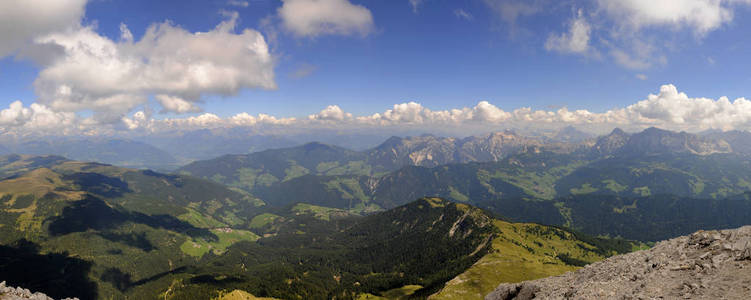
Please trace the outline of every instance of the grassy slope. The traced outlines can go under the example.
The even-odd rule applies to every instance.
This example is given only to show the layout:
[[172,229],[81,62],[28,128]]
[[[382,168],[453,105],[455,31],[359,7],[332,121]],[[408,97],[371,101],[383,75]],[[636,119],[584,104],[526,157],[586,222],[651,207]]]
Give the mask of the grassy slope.
[[312,214],[318,219],[326,221],[330,221],[332,216],[347,216],[348,214],[346,211],[339,209],[327,207],[312,205],[304,203],[298,203],[291,208],[291,211],[298,215],[303,214]]
[[561,274],[579,268],[563,261],[559,258],[559,254],[565,254],[574,259],[589,263],[603,259],[602,255],[595,252],[595,247],[576,239],[573,234],[565,231],[541,225],[525,223],[511,223],[497,220],[493,223],[502,233],[492,241],[493,251],[486,255],[465,272],[448,282],[440,292],[432,296],[431,299],[481,299],[499,284],[505,282],[517,282]]
[[[186,177],[166,175],[99,164],[69,161],[52,157],[0,157],[0,172],[11,177],[0,181],[0,247],[6,247],[11,256],[0,258],[0,275],[21,280],[17,275],[25,270],[14,265],[3,265],[3,259],[12,264],[15,256],[59,253],[67,259],[79,259],[89,268],[70,276],[77,276],[93,285],[95,295],[118,298],[126,294],[136,298],[155,295],[151,292],[163,284],[160,275],[183,266],[194,264],[197,256],[210,252],[217,255],[236,242],[258,240],[258,236],[242,227],[257,205],[248,194],[231,191],[215,183]],[[33,246],[28,251],[12,246],[20,239],[28,239]],[[88,300],[92,296],[72,294],[54,294],[55,298],[75,296]],[[50,289],[66,284],[59,282],[45,287]]]
[[240,290],[234,290],[234,291],[227,293],[223,294],[213,300],[274,300],[278,298],[262,297],[256,297],[253,295],[244,291]]
[[218,239],[214,241],[200,237],[190,238],[183,243],[180,248],[185,253],[191,256],[198,257],[202,256],[210,251],[216,255],[220,255],[224,253],[228,247],[235,243],[242,241],[249,241],[253,242],[259,239],[260,237],[251,231],[225,228],[219,229],[211,229],[210,232],[214,234]]
[[407,285],[402,287],[389,290],[382,293],[383,296],[379,296],[368,293],[364,293],[357,296],[356,300],[378,300],[401,299],[407,299],[417,291],[423,288],[422,286],[418,285]]

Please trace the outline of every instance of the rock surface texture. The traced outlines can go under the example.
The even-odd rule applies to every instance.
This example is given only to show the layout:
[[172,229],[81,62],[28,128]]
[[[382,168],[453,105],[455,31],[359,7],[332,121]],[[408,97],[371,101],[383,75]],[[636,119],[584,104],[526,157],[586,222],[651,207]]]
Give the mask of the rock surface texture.
[[[0,300],[25,300],[29,299],[36,300],[54,300],[42,293],[34,293],[27,289],[24,289],[20,287],[10,287],[6,286],[6,282],[0,282]],[[78,300],[78,298],[66,298],[65,300]]]
[[651,249],[613,257],[590,265],[582,269],[559,276],[513,284],[502,284],[494,291],[485,297],[486,300],[557,299],[751,299],[751,225],[736,229],[716,231],[700,231],[690,235],[659,242]]

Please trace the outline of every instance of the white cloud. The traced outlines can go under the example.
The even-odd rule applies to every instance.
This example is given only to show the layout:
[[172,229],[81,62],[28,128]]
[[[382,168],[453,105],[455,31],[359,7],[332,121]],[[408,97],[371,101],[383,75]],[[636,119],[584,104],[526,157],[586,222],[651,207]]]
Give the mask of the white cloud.
[[647,80],[648,78],[648,76],[644,74],[639,73],[641,74],[636,74],[635,77],[636,78],[643,81],[643,80]]
[[282,125],[289,125],[295,122],[296,118],[279,118],[266,114],[260,114],[256,116],[253,116],[247,113],[243,112],[228,118],[227,126],[252,126],[261,124]]
[[309,120],[332,121],[337,121],[352,120],[352,114],[344,112],[339,106],[335,105],[330,105],[318,113],[308,116]]
[[655,26],[667,26],[676,29],[688,28],[700,37],[719,28],[733,19],[733,12],[732,5],[751,2],[747,0],[678,0],[662,1],[640,0],[598,0],[599,7],[608,14],[617,23],[621,26],[626,27],[630,30],[637,31],[644,27]]
[[560,34],[551,34],[548,38],[545,44],[545,48],[549,51],[557,51],[563,53],[587,54],[590,50],[590,45],[589,45],[591,30],[591,26],[583,16],[583,11],[579,9],[577,17],[573,19],[569,25],[568,31]]
[[365,36],[373,31],[374,25],[372,14],[367,8],[361,5],[352,4],[349,0],[283,0],[283,5],[278,10],[278,14],[282,21],[283,27],[295,35],[301,37],[315,37],[321,35],[356,35]]
[[[233,95],[243,88],[275,89],[274,70],[275,63],[263,36],[255,30],[246,29],[239,33],[234,33],[237,14],[229,14],[229,19],[208,32],[191,33],[168,22],[150,26],[140,41],[135,41],[126,26],[121,26],[121,41],[114,41],[96,33],[92,27],[82,27],[48,35],[37,39],[38,43],[59,45],[64,51],[64,55],[43,67],[34,83],[39,102],[59,111],[93,110],[101,121],[114,121],[146,101],[150,94],[163,94],[161,101],[166,110],[177,112],[196,111],[192,103],[198,101],[206,94]],[[171,102],[165,102],[163,97],[171,97]]]
[[130,130],[135,130],[141,128],[145,129],[149,129],[153,128],[154,120],[150,118],[148,114],[143,111],[139,111],[134,113],[132,117],[128,118],[129,117],[122,117],[121,120],[126,127]]
[[83,14],[87,0],[2,0],[0,4],[0,42],[0,58],[10,55],[31,43],[35,37],[63,29],[77,26]]
[[667,65],[667,56],[663,53],[670,52],[666,44],[685,43],[692,43],[681,39],[675,33],[681,31],[689,31],[698,40],[732,22],[735,9],[740,5],[751,4],[750,0],[683,0],[661,1],[639,0],[596,0],[596,11],[600,13],[601,18],[596,21],[602,29],[603,41],[602,48],[607,48],[616,63],[629,69],[638,70],[648,69],[656,65]]
[[542,11],[546,1],[544,0],[484,0],[485,4],[505,22],[509,24],[512,28],[516,27],[517,18],[534,15]]
[[477,121],[494,123],[498,123],[503,122],[508,120],[512,117],[511,113],[506,112],[499,108],[493,105],[486,101],[480,101],[473,109],[471,118]]
[[670,128],[691,130],[718,129],[726,130],[735,129],[751,129],[751,101],[744,98],[739,98],[731,102],[727,97],[721,97],[716,100],[705,98],[690,98],[684,93],[680,93],[674,85],[663,85],[660,89],[660,93],[656,95],[650,94],[647,99],[638,102],[625,108],[624,112],[632,122],[641,122],[645,124],[656,124]]
[[441,110],[432,110],[416,102],[399,103],[380,113],[357,117],[334,104],[304,118],[280,117],[263,114],[253,115],[243,112],[225,118],[208,112],[197,116],[178,118],[154,119],[148,111],[139,111],[129,116],[121,117],[119,124],[102,124],[90,118],[84,119],[71,112],[60,112],[41,104],[34,103],[27,107],[18,101],[11,103],[8,108],[0,110],[0,127],[2,133],[59,135],[90,134],[126,134],[130,132],[145,132],[150,133],[167,131],[243,127],[257,127],[259,131],[271,125],[285,130],[300,131],[314,128],[361,129],[396,128],[402,127],[431,132],[439,128],[450,128],[458,132],[475,128],[545,128],[572,125],[606,128],[621,127],[635,129],[653,126],[674,130],[699,131],[710,129],[733,130],[751,130],[751,101],[742,97],[731,102],[726,96],[717,99],[701,98],[691,98],[672,85],[662,85],[658,94],[650,94],[645,99],[628,106],[603,112],[593,112],[582,109],[571,110],[565,107],[555,110],[535,110],[527,106],[507,111],[487,101],[480,101],[475,106]]
[[162,106],[165,112],[185,113],[194,112],[200,112],[202,109],[185,100],[181,98],[162,94],[160,94],[155,96],[155,98]]
[[241,7],[245,8],[249,6],[249,2],[248,1],[236,0],[229,0],[227,3],[228,5],[233,6]]
[[[628,69],[641,70],[667,64],[667,53],[675,49],[675,45],[700,42],[705,36],[731,23],[734,18],[734,11],[742,6],[751,5],[751,0],[601,0],[579,1],[517,0],[483,0],[489,9],[501,20],[508,24],[512,33],[516,32],[517,20],[525,17],[548,18],[549,14],[560,12],[563,8],[578,11],[577,16],[563,25],[563,29],[550,32],[543,45],[548,51],[555,51],[563,53],[590,55],[600,58],[602,53],[608,53],[614,62]],[[682,32],[690,32],[695,38],[686,40]],[[531,32],[532,28],[525,28],[525,32]],[[534,33],[528,36],[539,36]]]
[[425,0],[409,0],[409,3],[412,8],[414,14],[418,13],[419,6],[421,6],[424,1]]
[[306,63],[304,63],[298,66],[298,67],[291,75],[292,78],[298,79],[310,76],[312,74],[317,70],[317,66]]
[[459,9],[454,10],[454,14],[457,18],[465,20],[470,21],[474,19],[473,15],[461,8]]
[[59,134],[70,133],[76,129],[77,122],[82,121],[78,119],[74,113],[56,112],[41,104],[33,103],[28,107],[24,107],[22,102],[18,101],[11,102],[9,107],[0,111],[0,127],[4,132],[13,131],[22,133],[33,132],[45,132]]

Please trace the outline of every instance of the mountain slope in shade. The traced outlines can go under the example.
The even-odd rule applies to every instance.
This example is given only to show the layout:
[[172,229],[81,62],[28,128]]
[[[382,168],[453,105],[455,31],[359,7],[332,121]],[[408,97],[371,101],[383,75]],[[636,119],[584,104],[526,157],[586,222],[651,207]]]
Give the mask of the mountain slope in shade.
[[369,174],[373,172],[371,166],[366,163],[366,154],[334,146],[318,143],[310,143],[297,147],[263,151],[245,155],[227,155],[209,160],[195,162],[179,169],[180,173],[213,180],[221,183],[251,191],[258,187],[268,186],[276,183],[282,182],[308,174],[326,175],[345,174]]
[[700,231],[690,235],[659,242],[652,249],[612,257],[600,262],[594,263],[582,269],[559,276],[524,282],[519,284],[502,284],[484,299],[489,300],[534,299],[748,299],[751,274],[748,270],[751,266],[751,227],[746,226],[737,229],[716,231]]

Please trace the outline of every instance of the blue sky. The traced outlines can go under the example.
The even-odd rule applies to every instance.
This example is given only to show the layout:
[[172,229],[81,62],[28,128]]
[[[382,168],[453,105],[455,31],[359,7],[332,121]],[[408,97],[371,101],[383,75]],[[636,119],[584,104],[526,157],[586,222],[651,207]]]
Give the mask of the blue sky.
[[[332,104],[356,117],[382,113],[397,104],[414,101],[433,111],[476,107],[479,101],[486,101],[507,113],[523,107],[544,111],[556,111],[563,107],[598,113],[625,108],[660,91],[662,85],[671,84],[691,98],[727,96],[731,100],[751,95],[749,65],[751,0],[679,0],[654,5],[642,0],[615,1],[601,0],[576,1],[448,0],[401,1],[351,0],[292,0],[206,1],[190,0],[174,1],[66,0],[72,6],[82,6],[83,12],[69,24],[71,31],[86,29],[115,43],[122,40],[121,24],[125,24],[137,43],[151,25],[166,22],[189,33],[213,31],[218,24],[232,20],[235,26],[228,33],[239,36],[246,28],[262,35],[274,62],[262,65],[263,74],[273,73],[273,79],[252,81],[226,90],[224,86],[189,91],[149,87],[127,95],[141,100],[121,100],[119,109],[109,112],[97,98],[102,90],[86,87],[81,98],[60,101],[34,85],[34,80],[49,82],[56,88],[76,85],[63,79],[40,77],[40,70],[62,68],[54,63],[36,63],[24,56],[33,40],[56,32],[52,29],[41,30],[15,49],[0,53],[0,105],[6,108],[19,99],[25,107],[35,102],[83,118],[94,116],[99,124],[113,124],[142,110],[153,119],[197,117],[208,112],[223,119],[244,112],[254,116],[261,113],[280,117],[305,118]],[[154,97],[161,93],[181,99],[185,109],[166,109]],[[749,123],[745,119],[730,127],[744,128]],[[217,56],[221,56],[222,46],[215,44]],[[289,16],[280,11],[289,5]],[[293,11],[292,3],[304,8]],[[620,60],[616,52],[629,58]],[[113,95],[125,92],[117,88]],[[251,74],[257,70],[241,69]]]

